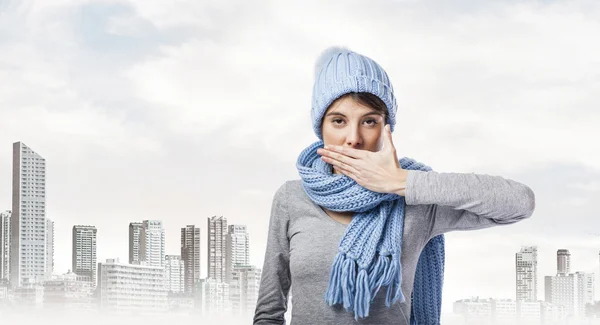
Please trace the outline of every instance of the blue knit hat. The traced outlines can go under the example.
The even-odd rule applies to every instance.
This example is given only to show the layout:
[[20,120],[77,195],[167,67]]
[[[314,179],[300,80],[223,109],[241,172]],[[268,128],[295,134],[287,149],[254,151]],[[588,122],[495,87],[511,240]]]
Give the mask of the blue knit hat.
[[311,117],[314,131],[318,138],[322,140],[321,124],[324,115],[329,106],[338,98],[348,93],[355,92],[367,92],[377,96],[386,104],[388,111],[388,123],[392,132],[394,130],[397,105],[392,85],[387,74],[383,68],[372,59],[343,47],[333,46],[323,51],[316,62],[315,71],[315,80],[313,88]]

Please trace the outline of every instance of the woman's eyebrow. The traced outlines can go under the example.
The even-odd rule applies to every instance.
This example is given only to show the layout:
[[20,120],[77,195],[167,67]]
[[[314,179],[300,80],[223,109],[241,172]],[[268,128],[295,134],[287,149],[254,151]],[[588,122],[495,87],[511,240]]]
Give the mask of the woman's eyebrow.
[[[346,117],[343,113],[339,112],[330,112],[325,115],[326,116],[335,115],[339,115],[345,117]],[[361,117],[364,117],[370,115],[380,115],[380,113],[376,112],[368,112]]]

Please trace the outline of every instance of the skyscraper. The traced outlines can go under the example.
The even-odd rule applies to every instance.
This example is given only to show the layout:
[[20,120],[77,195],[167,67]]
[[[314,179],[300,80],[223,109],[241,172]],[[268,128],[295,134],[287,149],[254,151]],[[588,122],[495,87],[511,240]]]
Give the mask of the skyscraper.
[[569,274],[570,272],[570,253],[568,249],[560,249],[558,250],[557,251],[557,274]]
[[11,246],[10,255],[10,283],[13,288],[18,287],[25,283],[43,282],[47,274],[48,260],[47,244],[46,197],[46,185],[45,181],[46,171],[45,159],[22,142],[14,142],[13,147],[12,184]]
[[181,229],[181,257],[184,262],[184,266],[185,270],[184,274],[185,292],[190,294],[195,293],[196,283],[200,278],[200,253],[201,249],[200,240],[200,228],[197,228],[193,225],[188,225]]
[[139,249],[140,251],[140,235],[142,226],[142,222],[131,222],[129,225],[129,264],[134,264],[140,261]]
[[261,269],[251,265],[237,265],[233,267],[229,286],[230,300],[232,304],[232,312],[247,315],[252,313],[256,306],[261,278]]
[[54,266],[54,222],[46,217],[46,279],[51,279],[53,274]]
[[161,220],[143,220],[140,235],[140,261],[145,262],[147,265],[157,267],[164,267],[165,263],[165,232]]
[[3,280],[9,280],[10,270],[10,238],[11,230],[10,232],[11,220],[11,211],[7,209],[7,211],[0,213],[0,283]]
[[249,247],[249,235],[245,225],[229,225],[226,237],[226,282],[230,283],[232,275],[233,269],[236,266],[247,266],[250,264]]
[[594,304],[594,273],[577,272],[567,274],[560,273],[555,276],[545,276],[545,301],[558,305],[564,305],[568,316],[585,316],[586,304]]
[[174,293],[183,293],[185,288],[184,283],[184,274],[185,270],[184,266],[184,262],[179,255],[165,255],[165,274],[167,286],[167,291]]
[[218,282],[225,282],[226,269],[226,251],[227,219],[222,216],[218,217],[214,216],[207,219],[208,227],[208,264],[207,262],[208,270],[208,278],[211,278]]
[[97,269],[97,261],[96,252],[97,244],[96,240],[97,236],[97,230],[95,226],[83,225],[75,225],[72,229],[72,272],[80,276],[87,276],[93,287],[96,285]]
[[537,246],[523,246],[520,251],[521,252],[516,253],[516,301],[537,301]]

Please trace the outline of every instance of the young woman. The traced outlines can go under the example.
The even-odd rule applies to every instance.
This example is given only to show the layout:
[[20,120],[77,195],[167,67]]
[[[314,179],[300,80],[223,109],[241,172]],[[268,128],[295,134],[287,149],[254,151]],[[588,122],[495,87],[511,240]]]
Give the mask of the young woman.
[[456,230],[472,230],[514,223],[532,216],[535,206],[535,195],[527,185],[503,177],[471,173],[438,173],[423,163],[405,157],[398,160],[392,140],[392,133],[395,128],[397,106],[392,85],[386,72],[373,59],[344,48],[333,47],[324,51],[317,61],[311,115],[314,130],[319,140],[300,152],[297,163],[300,179],[286,181],[275,193],[271,211],[267,245],[254,321],[255,325],[284,324],[290,290],[293,296],[291,325],[336,324],[439,324],[444,264],[444,233]]

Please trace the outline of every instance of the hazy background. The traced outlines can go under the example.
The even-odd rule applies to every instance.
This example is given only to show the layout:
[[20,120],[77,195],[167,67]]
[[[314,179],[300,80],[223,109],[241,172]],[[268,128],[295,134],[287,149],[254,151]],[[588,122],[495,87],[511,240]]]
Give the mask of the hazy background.
[[528,184],[536,193],[536,210],[533,217],[514,226],[448,234],[444,311],[450,311],[454,300],[476,296],[515,299],[515,254],[522,245],[539,245],[539,299],[543,299],[543,276],[556,274],[556,249],[570,249],[573,270],[599,273],[600,216],[593,204],[600,200],[600,41],[600,5],[595,1],[348,1],[328,2],[142,0],[138,1],[14,1],[0,0],[0,210],[11,209],[11,143],[20,140],[47,159],[47,216],[55,221],[55,273],[65,273],[71,264],[71,229],[74,224],[94,224],[98,229],[98,261],[114,257],[127,261],[128,222],[160,218],[166,227],[167,254],[179,254],[180,228],[190,223],[202,227],[202,277],[206,276],[206,217],[223,214],[230,224],[247,224],[251,239],[251,263],[262,267],[271,201],[275,190],[286,180],[299,178],[295,165],[299,152],[316,139],[310,123],[310,103],[315,59],[326,46],[342,45],[374,58],[389,72],[399,104],[394,141],[399,156],[413,157],[438,171],[473,172],[504,176]]

